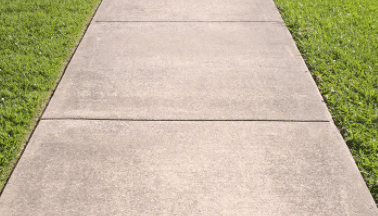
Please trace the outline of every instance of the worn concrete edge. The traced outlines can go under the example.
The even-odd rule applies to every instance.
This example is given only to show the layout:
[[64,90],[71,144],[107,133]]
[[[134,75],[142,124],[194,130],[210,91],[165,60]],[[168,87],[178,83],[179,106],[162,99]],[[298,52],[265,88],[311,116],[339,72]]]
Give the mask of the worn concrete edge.
[[[323,98],[323,102],[325,105],[327,109],[328,113],[330,117],[330,123],[334,126],[337,131],[337,135],[340,140],[343,144],[344,150],[348,152],[348,154],[353,161],[354,163],[354,168],[358,171],[360,179],[366,184],[366,188],[368,189],[371,199],[375,202],[375,201],[370,191],[367,186],[366,182],[362,175],[360,170],[345,140],[341,133],[339,128],[335,122],[334,121],[327,104],[323,96],[320,92],[318,85],[315,80],[312,76],[312,72],[311,71],[308,67],[306,62],[303,57],[297,45],[296,41],[287,27],[285,22],[275,1],[273,0],[272,0],[275,5],[278,12],[281,18],[282,22],[282,24],[286,26],[286,28],[295,44],[295,46],[299,53],[306,67],[313,84],[315,85],[318,90],[318,94]],[[378,203],[376,203],[376,207],[378,208]]]
[[82,32],[82,34],[78,40],[72,52],[68,58],[68,60],[64,66],[64,67],[61,74],[56,81],[51,91],[51,93],[49,97],[46,102],[42,105],[42,110],[39,114],[37,118],[34,122],[34,125],[31,125],[32,130],[31,131],[28,136],[27,135],[26,141],[22,147],[22,149],[18,156],[17,160],[15,161],[13,166],[3,186],[0,191],[0,199],[13,173],[17,166],[27,147],[30,142],[31,139],[42,119],[42,117],[46,110],[51,100],[55,93],[58,86],[62,80],[65,73],[76,52],[86,33],[90,25],[93,21],[94,17],[101,5],[103,1],[104,0],[99,0],[99,2],[92,15],[90,18],[89,23],[88,21],[84,28]]
[[323,96],[320,92],[318,85],[314,79],[311,71],[308,67],[306,62],[303,57],[302,54],[299,49],[296,42],[293,37],[286,24],[275,1],[273,0],[271,0],[275,6],[275,9],[278,13],[281,18],[281,21],[276,23],[279,23],[285,26],[287,32],[294,43],[296,50],[299,55],[298,59],[299,57],[303,62],[305,67],[307,68],[306,72],[309,72],[305,74],[310,78],[312,85],[314,85],[316,87],[318,94],[323,100],[322,102],[323,102],[327,109],[330,122],[332,122],[340,132],[340,130],[338,129],[336,124],[334,123],[333,118],[330,112],[327,104]]
[[353,163],[354,168],[356,173],[358,173],[360,181],[365,183],[366,187],[364,188],[367,190],[367,194],[371,195],[370,196],[370,198],[375,204],[375,208],[378,209],[377,203],[376,203],[374,198],[371,193],[367,185],[365,180],[362,175],[360,170],[349,148],[340,132],[340,131],[336,124],[332,121],[331,124],[334,128],[335,134],[339,140],[340,143],[343,143],[342,148],[343,148],[342,150],[346,152],[349,157],[349,158]]
[[[323,96],[320,92],[320,91],[316,82],[312,76],[311,70],[308,67],[305,60],[304,59],[301,52],[300,51],[295,40],[294,39],[285,22],[275,1],[273,0],[271,0],[275,6],[275,9],[279,15],[281,19],[280,21],[276,21],[275,23],[283,25],[285,28],[287,33],[293,42],[298,55],[297,57],[301,59],[303,62],[307,70],[306,71],[306,76],[308,76],[311,81],[310,81],[315,88],[316,86],[318,97],[319,95],[321,99],[322,97],[322,102],[325,107],[327,111],[329,121],[338,129],[340,136],[340,131],[337,127],[337,126],[333,120],[333,118],[325,101]],[[345,139],[344,142],[345,144]]]
[[276,5],[276,10],[277,10],[281,17],[282,22],[280,22],[278,23],[284,26],[287,33],[293,42],[294,45],[298,55],[298,59],[299,57],[302,61],[307,70],[306,71],[305,76],[307,76],[313,86],[314,87],[316,88],[318,97],[319,97],[322,99],[322,103],[325,107],[326,108],[329,121],[333,123],[336,127],[336,125],[333,120],[333,118],[330,112],[326,102],[324,99],[324,98],[320,92],[319,88],[316,82],[312,76],[311,70],[308,67],[305,60],[304,59],[301,52],[300,51],[295,40],[294,39],[291,33],[284,22],[284,21],[277,7]]

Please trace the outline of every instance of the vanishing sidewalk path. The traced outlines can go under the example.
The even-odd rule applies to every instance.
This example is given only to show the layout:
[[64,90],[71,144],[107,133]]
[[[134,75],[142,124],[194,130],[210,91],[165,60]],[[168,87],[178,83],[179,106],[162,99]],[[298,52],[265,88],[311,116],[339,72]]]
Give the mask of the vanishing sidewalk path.
[[335,127],[319,92],[272,0],[127,0],[103,0],[101,5],[67,69],[39,124],[0,199],[0,216],[34,216],[161,215],[197,215],[268,216],[285,215],[347,215],[376,216],[378,211],[345,143]]

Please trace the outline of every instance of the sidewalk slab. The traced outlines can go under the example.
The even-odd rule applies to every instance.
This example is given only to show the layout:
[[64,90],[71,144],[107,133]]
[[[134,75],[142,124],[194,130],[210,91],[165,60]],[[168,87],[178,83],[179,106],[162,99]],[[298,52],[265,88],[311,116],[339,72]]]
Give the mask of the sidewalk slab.
[[259,0],[200,0],[167,0],[161,1],[139,0],[112,0],[103,0],[97,14],[94,19],[96,21],[274,21],[283,22],[273,1]]
[[331,119],[327,108],[286,27],[279,23],[92,23],[70,64],[45,113],[43,118],[77,118],[110,119],[220,120],[284,120],[327,121]]
[[0,201],[0,216],[49,215],[59,216],[96,215],[250,215],[264,216],[283,215],[347,215],[374,216],[378,214],[373,200],[346,146],[332,123],[247,122],[146,122],[59,120],[42,120],[34,134],[25,152],[5,189]]

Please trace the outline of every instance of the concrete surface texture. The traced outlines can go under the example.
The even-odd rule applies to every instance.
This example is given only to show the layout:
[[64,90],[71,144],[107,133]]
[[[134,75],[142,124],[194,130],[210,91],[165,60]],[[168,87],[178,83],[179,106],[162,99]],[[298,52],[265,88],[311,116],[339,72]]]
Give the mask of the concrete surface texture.
[[18,165],[2,197],[0,211],[2,215],[186,215],[346,215],[374,215],[376,209],[367,189],[342,139],[333,125],[328,122],[313,123],[232,121],[222,122],[142,121],[128,121],[45,120],[40,124],[29,145],[26,153]]
[[162,0],[158,1],[142,0],[114,0],[112,1],[103,1],[101,8],[96,15],[94,19],[96,21],[180,21],[178,22],[187,21],[238,21],[281,21],[281,18],[272,0],[201,0]]
[[331,120],[328,111],[286,27],[281,23],[154,23],[93,23],[71,62],[66,75],[62,81],[43,118],[86,118],[127,119],[202,119],[303,120]]
[[272,0],[205,0],[167,0],[163,1],[103,0],[101,5],[64,75],[24,153],[0,197],[0,216],[49,215],[65,216],[88,215],[241,215],[271,216],[282,215],[338,215],[369,216],[378,215],[378,210],[345,143],[332,121],[326,106]]

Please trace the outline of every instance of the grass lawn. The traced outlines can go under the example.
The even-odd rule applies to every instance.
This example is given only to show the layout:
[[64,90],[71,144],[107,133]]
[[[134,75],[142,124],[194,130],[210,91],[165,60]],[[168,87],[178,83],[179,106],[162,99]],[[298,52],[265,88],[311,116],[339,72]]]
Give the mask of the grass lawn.
[[359,168],[377,204],[378,202],[378,70],[378,1],[366,0],[275,0],[276,3],[285,22],[292,34],[322,94],[326,101],[335,122],[339,128],[350,149]]
[[39,116],[55,85],[80,38],[86,26],[101,0],[0,0],[0,189],[2,188]]

